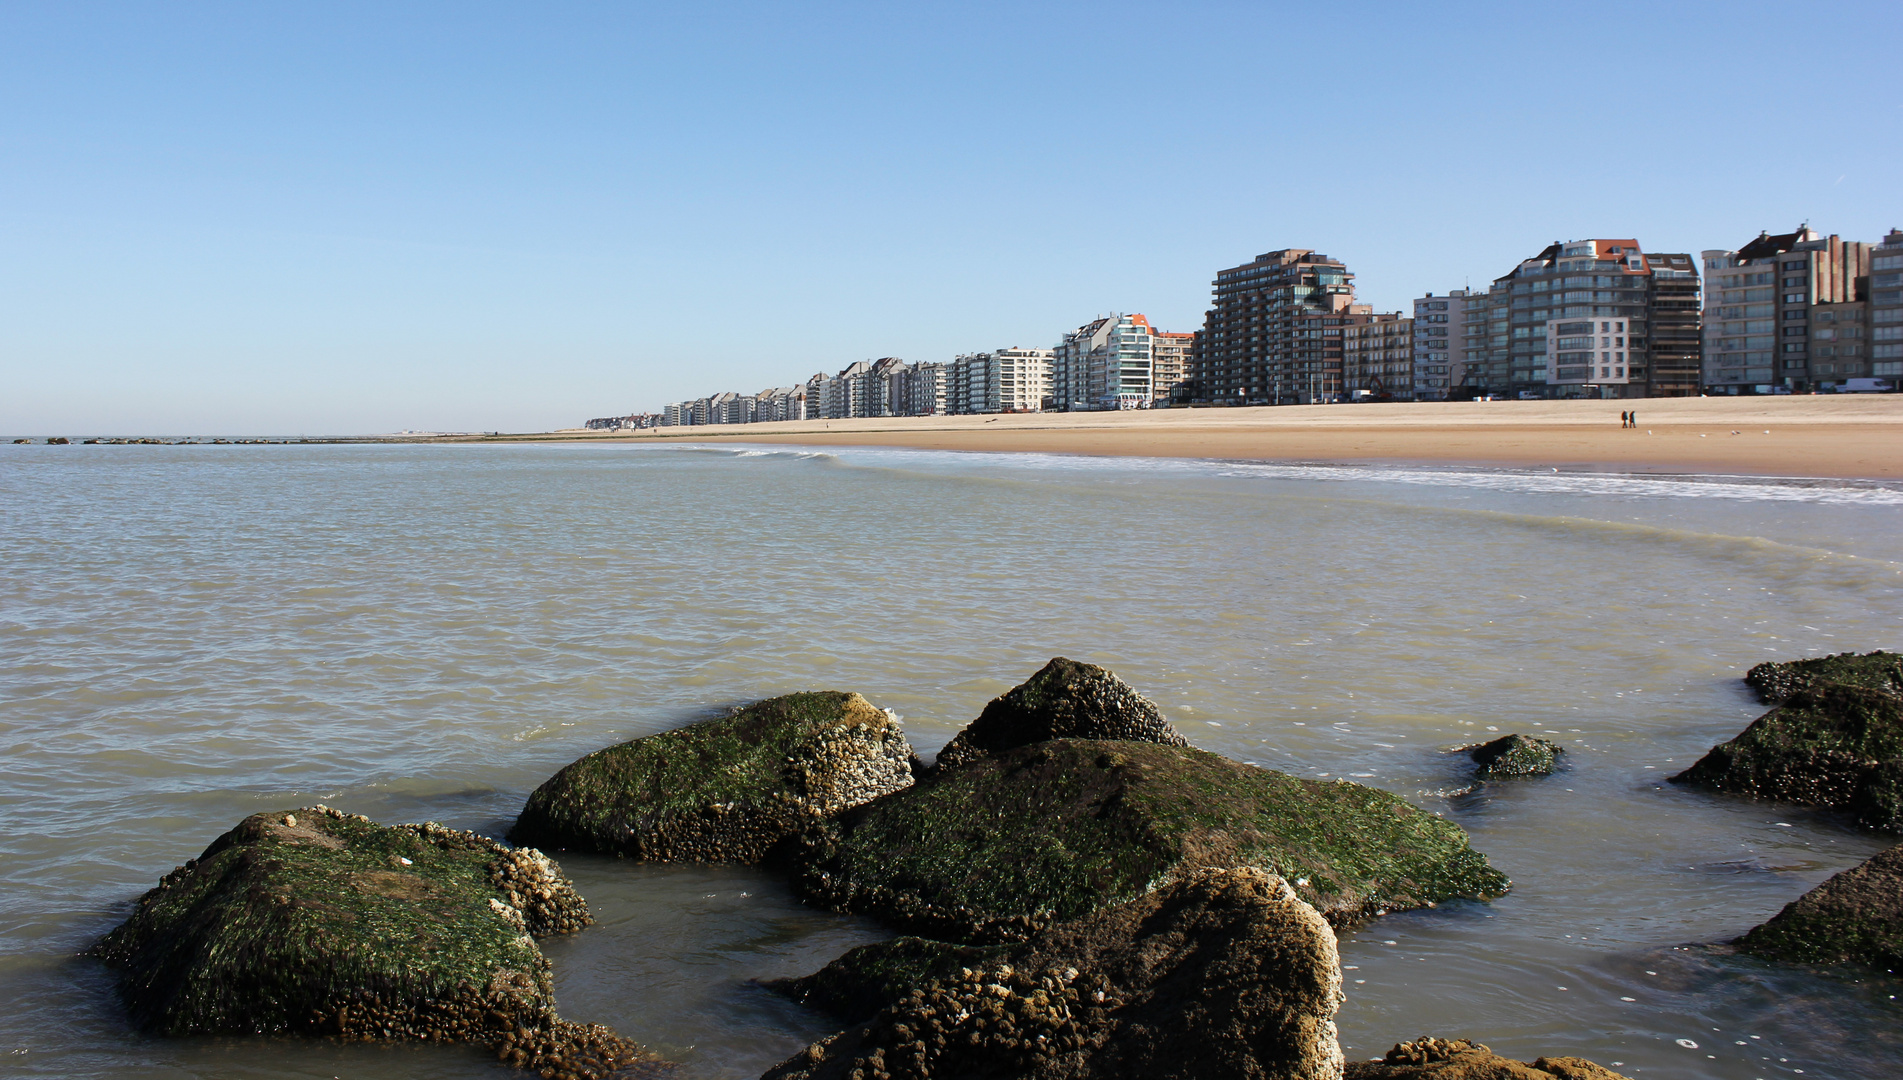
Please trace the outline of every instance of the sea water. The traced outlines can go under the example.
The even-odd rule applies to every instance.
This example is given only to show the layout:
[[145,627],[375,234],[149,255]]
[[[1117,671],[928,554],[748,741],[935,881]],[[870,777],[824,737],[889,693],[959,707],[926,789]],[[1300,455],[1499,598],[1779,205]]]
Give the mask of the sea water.
[[[1510,1056],[1585,1055],[1637,1077],[1903,1076],[1902,985],[1864,973],[1805,971],[1732,955],[1722,944],[1889,842],[1822,813],[1683,790],[1664,781],[1763,711],[1738,679],[1758,661],[1903,645],[1903,489],[1896,484],[1480,470],[624,444],[620,445],[0,446],[0,1071],[24,1076],[471,1077],[512,1075],[472,1048],[346,1045],[276,1038],[150,1039],[129,1029],[103,967],[77,954],[126,915],[134,898],[248,813],[322,803],[389,822],[427,819],[500,836],[533,787],[582,753],[791,690],[852,689],[895,711],[926,754],[1056,654],[1107,665],[1151,698],[1196,746],[1271,768],[1380,786],[1460,825],[1515,885],[1503,899],[1390,915],[1343,935],[1342,1042],[1355,1057],[1422,1034],[1475,1038]],[[561,858],[599,920],[577,937],[546,942],[565,1016],[612,1025],[684,1064],[683,1078],[750,1078],[835,1026],[758,988],[751,980],[805,973],[882,930],[802,905],[772,876],[737,867],[651,866],[571,854]],[[1558,775],[1467,790],[1472,763],[1450,749],[1513,731],[1539,735],[1567,748]]]

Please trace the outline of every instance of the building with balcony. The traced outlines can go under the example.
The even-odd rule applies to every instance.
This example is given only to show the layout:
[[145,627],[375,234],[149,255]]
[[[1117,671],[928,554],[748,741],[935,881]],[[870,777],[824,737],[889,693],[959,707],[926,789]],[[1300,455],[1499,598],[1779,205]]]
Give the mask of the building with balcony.
[[[1842,353],[1849,344],[1844,317],[1871,286],[1874,250],[1871,244],[1826,237],[1803,225],[1791,234],[1763,234],[1735,251],[1709,250],[1700,253],[1705,273],[1705,358],[1701,379],[1708,392],[1733,393],[1767,390],[1776,385],[1803,392],[1823,383],[1863,375],[1870,359],[1859,340],[1854,356]],[[1822,310],[1829,310],[1831,338],[1819,340],[1814,335]],[[1861,327],[1870,317],[1861,306],[1854,321]]]
[[1213,301],[1198,339],[1193,373],[1199,400],[1225,404],[1284,404],[1332,400],[1342,392],[1342,326],[1371,321],[1371,308],[1355,303],[1352,274],[1339,261],[1306,249],[1284,249],[1261,254],[1252,262],[1220,271],[1212,284]]
[[[1552,244],[1493,282],[1484,305],[1485,334],[1471,333],[1464,339],[1472,343],[1461,372],[1465,394],[1504,393],[1519,396],[1581,396],[1586,383],[1549,384],[1549,322],[1623,322],[1625,343],[1623,364],[1593,365],[1625,368],[1624,382],[1595,381],[1597,397],[1679,396],[1697,392],[1695,372],[1700,354],[1697,270],[1688,254],[1647,255],[1633,239],[1595,239]],[[1475,297],[1469,296],[1466,320],[1474,329],[1483,314]]]
[[1366,321],[1351,321],[1340,328],[1342,349],[1342,391],[1351,399],[1364,398],[1405,401],[1414,399],[1413,342],[1415,320],[1397,313],[1371,314]]
[[1159,406],[1175,400],[1187,401],[1191,395],[1190,385],[1196,334],[1152,330],[1152,401]]

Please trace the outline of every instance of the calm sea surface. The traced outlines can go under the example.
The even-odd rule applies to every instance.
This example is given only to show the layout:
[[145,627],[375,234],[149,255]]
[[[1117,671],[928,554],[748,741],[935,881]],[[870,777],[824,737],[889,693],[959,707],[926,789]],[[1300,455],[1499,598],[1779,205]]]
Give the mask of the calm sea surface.
[[[1903,486],[966,455],[871,449],[829,453],[629,446],[0,446],[0,1074],[69,1077],[513,1077],[474,1050],[234,1038],[160,1042],[129,1032],[101,967],[74,955],[125,915],[133,898],[246,814],[322,802],[388,822],[429,819],[499,835],[536,784],[584,752],[772,695],[803,689],[853,689],[900,713],[916,746],[929,754],[996,696],[1059,654],[1113,667],[1205,749],[1302,775],[1350,778],[1395,791],[1459,823],[1516,885],[1503,900],[1386,917],[1344,938],[1343,1043],[1362,1057],[1423,1033],[1474,1037],[1509,1055],[1581,1054],[1641,1077],[1903,1076],[1903,984],[1773,967],[1714,948],[1887,843],[1817,813],[1675,790],[1661,780],[1761,713],[1737,679],[1758,660],[1903,645]],[[685,1063],[684,1078],[750,1078],[831,1027],[747,981],[810,971],[879,929],[802,906],[772,877],[736,867],[649,867],[571,855],[562,860],[600,919],[579,937],[547,943],[567,1017],[608,1023]],[[1565,773],[1459,795],[1468,766],[1448,748],[1512,730],[1546,735],[1567,747]]]

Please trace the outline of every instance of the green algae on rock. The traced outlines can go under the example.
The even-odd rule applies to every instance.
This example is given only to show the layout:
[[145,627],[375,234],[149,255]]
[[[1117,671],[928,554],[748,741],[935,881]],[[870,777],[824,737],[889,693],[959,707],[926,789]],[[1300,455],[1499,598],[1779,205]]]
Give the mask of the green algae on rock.
[[793,694],[762,701],[732,714],[602,749],[570,764],[534,791],[509,836],[513,842],[612,853],[649,861],[758,863],[776,843],[819,819],[912,784],[914,755],[894,717],[857,694],[826,691]]
[[1740,950],[1769,959],[1812,964],[1858,963],[1893,973],[1903,969],[1903,845],[1882,852],[1858,866],[1838,874],[1786,906],[1775,917],[1749,931],[1735,943]]
[[556,865],[539,853],[429,823],[388,827],[320,806],[250,816],[139,899],[132,915],[91,952],[119,970],[121,994],[138,1026],[163,1036],[283,1032],[370,1040],[399,1039],[472,1042],[490,1047],[511,1064],[581,1077],[603,1077],[648,1058],[637,1045],[600,1026],[567,1023],[554,1013],[550,968],[533,936],[573,932],[591,921],[585,905]]
[[[1106,1080],[1132,1076],[1164,1080],[1333,1080],[1341,1075],[1342,1058],[1333,1017],[1343,998],[1335,935],[1325,920],[1279,878],[1253,867],[1196,870],[1141,898],[1045,930],[1032,939],[955,970],[939,966],[949,954],[902,950],[932,960],[924,979],[898,991],[861,1024],[812,1046],[765,1074],[764,1080],[846,1080],[883,1077],[913,1080]],[[850,967],[890,959],[861,949],[831,967]]]
[[1187,742],[1163,717],[1158,708],[1110,671],[1099,666],[1056,657],[1022,684],[988,703],[979,717],[954,737],[939,753],[934,764],[939,768],[954,768],[982,756],[1057,738],[1096,739],[1146,742],[1185,747]]
[[1517,734],[1512,734],[1480,745],[1465,748],[1477,765],[1476,774],[1481,780],[1549,775],[1555,768],[1557,755],[1564,753],[1563,748],[1548,740]]
[[1848,653],[1784,662],[1763,662],[1751,668],[1744,678],[1766,704],[1782,702],[1797,692],[1827,683],[1833,683],[1903,694],[1903,654],[1878,650],[1865,654]]
[[1510,883],[1470,847],[1464,831],[1388,792],[1352,783],[1313,781],[1239,763],[1192,748],[1133,742],[1054,740],[978,759],[850,812],[806,834],[793,858],[795,889],[826,907],[875,916],[910,932],[972,944],[1022,939],[1041,926],[1135,898],[1188,871],[1209,866],[1261,866],[1290,880],[1300,895],[1338,924],[1390,910],[1423,906],[1458,897],[1489,898],[1505,893]]
[[1541,1057],[1532,1062],[1518,1062],[1492,1053],[1488,1047],[1468,1040],[1422,1037],[1411,1042],[1398,1044],[1379,1061],[1346,1063],[1345,1080],[1556,1080],[1625,1080],[1629,1079],[1591,1061],[1573,1057]]
[[1674,782],[1760,798],[1849,811],[1865,827],[1895,831],[1903,827],[1903,696],[1841,683],[1820,683],[1798,689],[1729,742],[1718,745],[1687,770],[1670,778]]

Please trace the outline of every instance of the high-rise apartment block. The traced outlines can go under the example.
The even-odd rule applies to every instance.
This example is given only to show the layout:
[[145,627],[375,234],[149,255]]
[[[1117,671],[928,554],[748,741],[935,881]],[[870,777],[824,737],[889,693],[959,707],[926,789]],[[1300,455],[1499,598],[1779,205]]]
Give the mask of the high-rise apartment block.
[[[1484,306],[1485,334],[1473,333],[1465,340],[1486,342],[1468,351],[1462,374],[1466,393],[1509,393],[1523,397],[1617,397],[1682,396],[1697,393],[1699,294],[1697,271],[1688,254],[1646,254],[1632,239],[1596,239],[1552,244],[1493,283]],[[1557,320],[1574,321],[1623,322],[1625,334],[1601,335],[1625,338],[1624,348],[1597,350],[1619,355],[1613,362],[1592,367],[1624,367],[1624,382],[1604,380],[1548,382],[1548,323]],[[1482,316],[1476,298],[1468,297],[1467,321],[1473,326]],[[1568,370],[1585,365],[1568,363]]]
[[1332,400],[1341,391],[1341,328],[1351,321],[1369,322],[1370,308],[1354,304],[1353,277],[1341,262],[1305,249],[1285,249],[1262,254],[1250,263],[1220,271],[1212,284],[1214,305],[1207,313],[1194,364],[1198,400],[1229,404],[1273,404]]
[[1736,251],[1709,250],[1702,253],[1707,283],[1705,386],[1712,391],[1729,393],[1830,388],[1847,379],[1872,375],[1877,283],[1882,274],[1875,266],[1885,248],[1816,233],[1805,225],[1791,234],[1762,234]]

